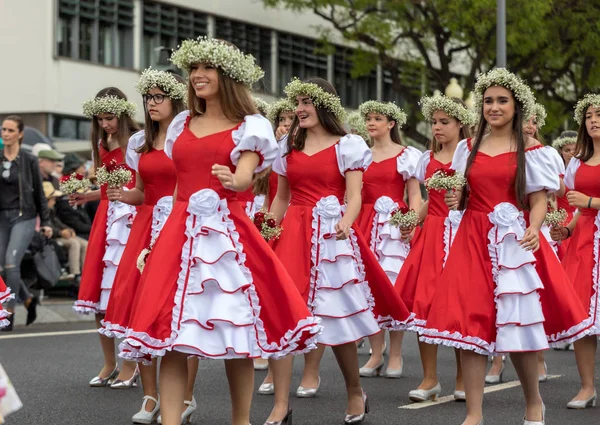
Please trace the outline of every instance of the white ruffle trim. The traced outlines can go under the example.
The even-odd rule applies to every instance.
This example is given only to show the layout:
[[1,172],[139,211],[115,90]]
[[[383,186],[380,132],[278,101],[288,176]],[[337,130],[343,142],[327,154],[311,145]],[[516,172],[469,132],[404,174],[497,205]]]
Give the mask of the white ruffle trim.
[[76,312],[81,314],[98,313],[104,313],[106,310],[115,276],[130,233],[131,225],[136,214],[136,207],[120,202],[114,202],[110,201],[108,205],[106,235],[106,246],[103,258],[104,267],[100,290],[100,298],[97,303],[89,300],[77,300],[73,308]]
[[451,247],[456,235],[461,221],[465,211],[450,210],[448,215],[445,219],[444,224],[445,228],[444,233],[444,250],[445,254],[444,257],[443,266],[444,268],[449,254],[450,247]]
[[410,244],[401,239],[401,232],[399,228],[388,223],[392,217],[392,212],[399,208],[397,203],[387,196],[382,196],[374,203],[375,214],[373,220],[370,245],[371,250],[375,255],[377,260],[394,286],[398,275],[410,251]]
[[2,304],[10,300],[15,298],[15,295],[11,293],[11,289],[7,287],[5,291],[1,292],[0,293],[0,304]]
[[2,328],[7,326],[11,323],[10,322],[7,318],[11,316],[11,313],[6,310],[4,310],[0,308],[0,328]]
[[[159,340],[144,333],[129,330],[125,341],[120,345],[121,357],[131,360],[138,360],[148,356],[163,356],[167,350],[176,350],[204,358],[225,359],[254,357],[281,358],[291,353],[299,354],[316,348],[317,336],[321,329],[318,318],[308,317],[298,322],[295,329],[287,331],[278,343],[268,343],[264,325],[259,315],[261,309],[251,273],[245,264],[246,256],[233,222],[230,218],[226,200],[221,200],[216,192],[210,189],[203,189],[190,197],[186,222],[186,241],[182,249],[181,270],[178,277],[171,324],[171,336],[165,340]],[[303,350],[296,350],[305,332],[311,333]]]
[[265,201],[265,196],[263,195],[255,195],[254,200],[250,202],[246,202],[246,207],[245,211],[249,218],[253,219],[256,213],[262,209],[264,205]]
[[335,226],[343,217],[344,207],[334,195],[319,200],[313,210],[311,249],[311,271],[308,304],[310,312],[324,321],[324,331],[318,338],[318,342],[327,345],[339,345],[355,341],[378,332],[380,328],[373,314],[374,300],[365,277],[364,267],[354,231],[350,228],[350,237],[345,240],[336,240]]
[[352,134],[348,134],[340,138],[340,141],[335,146],[338,168],[342,176],[345,176],[346,172],[359,170],[365,172],[373,161],[371,151],[366,142],[360,136]]

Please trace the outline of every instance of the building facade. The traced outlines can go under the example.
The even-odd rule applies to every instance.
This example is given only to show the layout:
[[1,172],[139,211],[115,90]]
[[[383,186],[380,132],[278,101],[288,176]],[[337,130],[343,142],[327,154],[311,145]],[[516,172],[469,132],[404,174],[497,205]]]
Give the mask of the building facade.
[[301,14],[284,10],[266,9],[259,0],[5,0],[0,2],[0,16],[4,17],[0,30],[0,45],[8,55],[0,68],[0,81],[4,89],[0,101],[0,118],[12,113],[20,114],[28,125],[37,128],[53,140],[61,151],[89,151],[90,122],[81,115],[81,104],[106,86],[116,86],[123,90],[139,107],[137,119],[143,123],[141,98],[133,89],[142,69],[164,65],[170,50],[186,39],[206,35],[228,40],[245,52],[253,54],[267,75],[254,90],[267,101],[282,96],[285,85],[293,77],[320,76],[333,82],[346,106],[351,108],[368,99],[402,101],[391,89],[391,80],[379,69],[364,77],[352,78],[352,49],[338,44],[330,55],[319,53],[316,27],[327,24],[313,13]]

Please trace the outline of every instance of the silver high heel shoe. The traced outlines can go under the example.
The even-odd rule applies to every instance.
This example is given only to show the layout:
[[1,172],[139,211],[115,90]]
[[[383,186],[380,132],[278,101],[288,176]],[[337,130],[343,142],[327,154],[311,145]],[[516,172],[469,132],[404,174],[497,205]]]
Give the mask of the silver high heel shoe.
[[[191,423],[191,419],[192,415],[197,409],[197,403],[194,396],[191,401],[185,400],[184,403],[187,407],[181,416],[181,424],[187,424]],[[162,424],[162,417],[160,414],[157,419],[157,424]]]
[[593,394],[589,399],[585,400],[578,400],[574,399],[570,401],[567,405],[568,410],[569,409],[577,409],[579,410],[584,409],[591,406],[591,407],[595,407],[596,406],[597,398],[597,393],[595,390]]
[[320,386],[321,382],[320,376],[318,379],[318,383],[316,388],[305,388],[301,386],[299,386],[296,392],[296,396],[300,398],[311,398],[315,396]]
[[288,407],[288,411],[286,415],[282,420],[278,421],[265,421],[263,425],[293,425],[292,422],[292,409]]
[[364,366],[359,369],[359,375],[362,377],[375,377],[380,375],[384,365],[384,360],[382,359],[379,364],[375,367],[371,368]]
[[465,391],[455,390],[453,396],[455,401],[460,402],[462,402],[466,401],[466,395]]
[[130,388],[137,387],[137,381],[139,377],[139,369],[136,365],[136,368],[133,374],[130,379],[126,380],[115,379],[111,385],[109,386],[113,389],[125,389]]
[[503,363],[500,372],[498,375],[486,375],[485,379],[485,383],[488,384],[498,384],[502,382],[502,379],[505,368]]
[[356,424],[364,422],[365,418],[365,415],[370,411],[368,398],[366,394],[366,393],[363,392],[362,398],[363,398],[364,407],[364,411],[362,414],[358,415],[352,415],[346,414],[344,419],[344,423],[347,424]]
[[[160,406],[160,397],[159,395],[158,400],[150,396],[144,396],[142,406],[139,412],[135,414],[132,418],[132,422],[135,424],[152,424],[155,418],[159,414]],[[151,411],[146,411],[146,405],[149,401],[155,402],[155,408]]]
[[538,382],[545,382],[548,380],[547,371],[547,365],[545,361],[544,363],[544,373],[539,375],[538,378]]
[[430,399],[435,401],[441,393],[441,386],[439,381],[434,387],[428,390],[419,389],[411,390],[408,395],[410,400],[414,402],[422,402]]
[[398,379],[402,377],[404,364],[403,362],[403,358],[401,358],[401,365],[399,369],[391,369],[388,367],[383,375],[385,378],[392,379]]
[[274,394],[274,384],[272,383],[264,383],[260,385],[258,390],[258,394],[263,395],[270,395]]
[[524,425],[545,425],[545,411],[546,409],[544,403],[542,406],[542,421],[529,421],[524,418]]
[[118,376],[119,372],[118,366],[115,367],[115,368],[108,377],[104,378],[97,376],[93,378],[89,381],[89,386],[94,387],[104,387],[112,384],[115,378]]

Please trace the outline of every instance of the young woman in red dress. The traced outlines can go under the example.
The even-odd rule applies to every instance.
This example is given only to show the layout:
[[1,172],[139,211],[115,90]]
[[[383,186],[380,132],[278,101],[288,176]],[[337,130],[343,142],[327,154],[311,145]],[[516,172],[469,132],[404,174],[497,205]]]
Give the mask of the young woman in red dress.
[[[393,285],[411,249],[410,240],[415,229],[401,229],[388,223],[392,213],[399,208],[408,207],[417,212],[421,207],[422,201],[419,183],[415,177],[416,167],[422,152],[414,148],[403,146],[400,134],[400,128],[406,121],[406,115],[396,104],[369,101],[359,105],[359,111],[365,122],[372,145],[371,150],[373,161],[363,176],[362,197],[362,207],[356,222],[363,236]],[[384,363],[385,331],[369,337],[372,354],[366,364],[358,370],[362,377],[380,376]],[[389,360],[384,376],[388,378],[401,378],[403,369],[402,350],[403,332],[390,332],[390,343]],[[404,201],[406,196],[409,204]]]
[[[428,189],[428,201],[420,208],[419,215],[423,223],[421,230],[413,240],[411,250],[396,280],[395,287],[408,308],[415,316],[412,331],[419,332],[424,326],[435,291],[436,280],[443,270],[448,252],[459,225],[461,216],[460,212],[452,211],[450,215],[444,200],[445,191]],[[422,98],[421,103],[423,116],[430,122],[433,136],[429,150],[422,154],[416,167],[415,176],[418,181],[424,184],[437,170],[449,171],[453,156],[459,141],[470,137],[469,127],[475,123],[475,117],[460,100],[440,95]],[[409,392],[409,397],[412,401],[419,402],[436,398],[442,393],[437,374],[437,345],[429,344],[419,341],[419,348],[424,376],[418,388]],[[457,365],[456,385],[454,394],[455,400],[465,400],[460,363],[459,351],[456,349]]]
[[253,358],[283,356],[307,351],[316,347],[314,342],[320,329],[317,318],[312,317],[289,276],[237,199],[237,194],[248,189],[254,174],[269,166],[278,154],[277,146],[270,123],[257,113],[248,88],[264,75],[251,55],[245,55],[230,43],[202,37],[196,40],[185,40],[171,58],[172,62],[189,73],[188,100],[190,110],[177,115],[167,130],[165,153],[173,160],[177,174],[173,209],[147,260],[134,302],[125,341],[121,345],[121,357],[140,360],[161,356],[160,383],[162,423],[166,425],[179,425],[187,378],[187,357],[191,355],[203,358],[224,360],[232,399],[232,425],[248,425],[253,388]]
[[[71,195],[70,202],[75,205],[80,205],[86,202],[101,200],[91,229],[87,252],[82,273],[78,299],[74,304],[75,311],[81,314],[95,313],[96,317],[96,326],[100,328],[107,306],[117,269],[130,233],[130,225],[136,213],[135,207],[122,203],[108,201],[107,188],[105,184],[101,189],[79,194]],[[95,169],[112,164],[124,164],[124,155],[130,135],[139,129],[133,118],[135,111],[135,105],[127,100],[126,96],[118,88],[111,87],[101,90],[95,97],[84,104],[84,114],[92,120],[92,151]],[[128,382],[138,372],[133,362],[124,362],[123,370],[119,372],[113,339],[100,334],[99,336],[104,356],[104,365],[99,374],[90,381],[89,386],[100,387],[110,385],[115,388],[123,388],[123,383]],[[127,186],[128,190],[135,187],[135,178]]]
[[[322,321],[323,331],[318,337],[319,349],[307,354],[301,385],[296,392],[298,397],[313,397],[320,386],[319,364],[326,346],[331,346],[344,376],[348,398],[344,423],[362,423],[368,410],[368,402],[360,384],[356,340],[379,333],[380,328],[401,330],[409,319],[409,313],[359,231],[355,221],[360,211],[362,176],[372,162],[371,152],[363,139],[358,136],[346,134],[340,122],[344,112],[336,92],[330,83],[320,78],[312,78],[305,81],[293,80],[285,89],[289,99],[297,104],[293,124],[280,146],[280,155],[274,165],[274,170],[279,176],[278,191],[270,210],[282,224],[283,232],[273,245],[275,252],[291,275],[311,312]],[[273,372],[275,387],[275,405],[265,425],[289,424],[292,418],[288,400],[292,374],[292,357],[269,362]]]
[[600,249],[600,101],[600,94],[586,96],[576,106],[575,119],[580,125],[575,153],[567,168],[564,180],[566,186],[570,189],[566,196],[571,206],[579,209],[573,219],[567,226],[553,231],[553,237],[558,240],[571,239],[569,248],[563,260],[563,265],[567,273],[572,279],[573,285],[581,301],[589,313],[589,320],[594,327],[590,335],[574,343],[576,359],[581,381],[581,388],[578,394],[567,404],[567,408],[582,409],[596,404],[597,396],[595,385],[595,359],[597,347],[597,337],[600,333],[600,304],[598,296],[600,269],[599,253]]
[[[545,418],[544,407],[539,391],[537,364],[537,352],[550,346],[582,338],[590,330],[586,314],[555,254],[540,232],[547,208],[547,193],[560,189],[560,180],[555,171],[556,151],[550,147],[542,147],[536,140],[523,136],[523,117],[528,116],[535,102],[532,92],[519,78],[504,69],[495,69],[479,77],[475,89],[476,103],[480,112],[480,124],[476,137],[459,142],[453,158],[452,169],[464,172],[468,180],[467,189],[462,192],[446,193],[446,202],[450,209],[467,206],[441,275],[421,337],[424,342],[444,345],[460,349],[468,415],[462,425],[476,425],[482,423],[483,413],[482,409],[487,356],[509,353],[522,385],[526,403],[524,425],[543,425]],[[469,273],[465,273],[465,264],[469,264]]]

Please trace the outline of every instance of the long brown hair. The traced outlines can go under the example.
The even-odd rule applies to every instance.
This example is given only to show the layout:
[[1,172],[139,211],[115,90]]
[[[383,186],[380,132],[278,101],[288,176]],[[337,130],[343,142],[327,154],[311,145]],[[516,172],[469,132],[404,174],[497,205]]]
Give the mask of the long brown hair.
[[5,118],[4,117],[4,121],[12,121],[16,123],[17,125],[18,130],[22,137],[20,137],[19,142],[19,147],[22,143],[24,138],[24,133],[23,135],[24,129],[24,122],[22,118],[18,115],[10,115]]
[[[517,205],[523,209],[527,208],[525,191],[526,183],[526,176],[525,139],[523,131],[523,121],[524,119],[522,106],[511,91],[515,107],[515,112],[512,122],[512,134],[516,141],[517,165],[517,169],[514,182],[514,186]],[[487,122],[485,119],[482,106],[480,113],[479,125],[466,166],[465,175],[467,178],[483,138],[486,133]],[[468,193],[465,193],[461,200],[459,209],[465,209]]]
[[[128,114],[124,113],[116,117],[118,121],[118,130],[116,136],[123,154],[127,147],[128,141],[132,134],[141,128]],[[106,150],[108,150],[108,143],[107,145],[108,135],[99,125],[95,116],[92,120],[91,140],[95,169],[99,168],[102,164],[99,151],[99,144]],[[119,89],[114,87],[107,87],[98,92],[95,97],[98,98],[109,96],[114,96],[127,101],[126,95]]]
[[589,134],[587,130],[585,117],[588,109],[595,106],[591,105],[584,111],[582,120],[578,130],[576,147],[574,157],[580,159],[580,161],[585,162],[589,160],[594,154],[594,147],[593,138]]
[[[347,133],[344,129],[343,125],[337,117],[327,109],[315,106],[319,122],[327,132],[333,135],[345,136]],[[299,127],[299,120],[296,114],[288,132],[288,154],[293,149],[302,151],[305,145],[307,130]],[[318,77],[313,77],[301,80],[306,83],[311,83],[315,84],[325,91],[334,95],[338,96],[337,92],[332,84],[326,80]]]
[[[154,143],[159,131],[159,122],[152,120],[147,109],[147,105],[144,101],[145,123],[144,144],[135,151],[138,153],[144,153],[149,151],[154,147]],[[172,105],[172,118],[178,115],[178,114],[186,109],[186,105],[183,99],[174,99],[169,96],[168,97]],[[185,80],[180,76],[176,74],[171,75],[179,82],[185,84]],[[155,87],[165,92],[167,92],[161,87]]]
[[[224,74],[220,68],[216,68],[218,74],[220,106],[226,118],[233,122],[242,122],[247,115],[259,114],[259,112],[255,105],[247,86],[230,78]],[[190,78],[188,78],[188,103],[190,110],[190,114],[192,118],[203,114],[206,109],[206,100],[197,97]]]
[[268,167],[268,168],[261,172],[256,175],[253,183],[252,190],[255,195],[263,195],[268,196],[270,187],[269,182],[269,178],[272,171],[272,167]]
[[[459,122],[462,126],[459,132],[459,141],[462,140],[467,139],[471,137],[471,132],[469,126],[460,122],[458,119],[449,115],[449,117],[454,119]],[[441,149],[441,144],[436,141],[435,137],[433,135],[429,145],[429,149],[434,153],[438,153]],[[467,107],[465,103],[460,99],[452,96],[451,100],[458,104],[462,106],[466,109]]]

